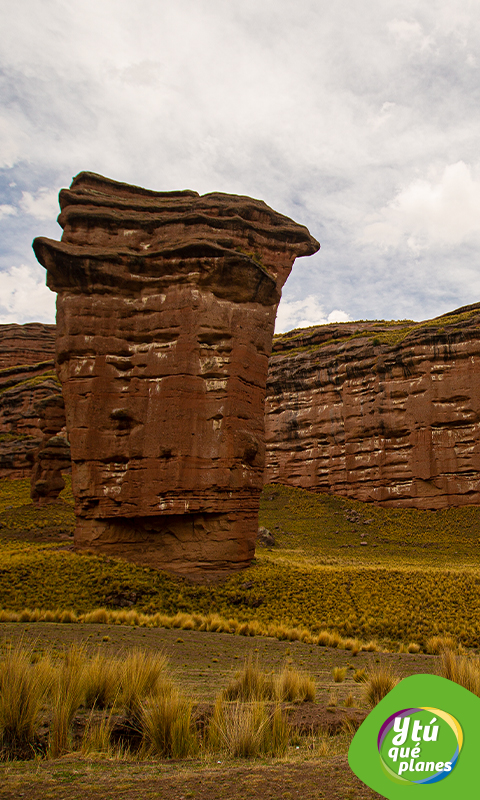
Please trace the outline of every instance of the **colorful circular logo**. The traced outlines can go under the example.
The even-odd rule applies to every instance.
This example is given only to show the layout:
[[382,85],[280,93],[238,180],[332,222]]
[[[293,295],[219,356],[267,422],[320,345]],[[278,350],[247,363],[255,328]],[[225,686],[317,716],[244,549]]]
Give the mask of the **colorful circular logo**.
[[377,743],[382,769],[393,782],[404,784],[433,784],[449,776],[456,765],[463,743],[463,734],[460,724],[452,715],[438,708],[426,707],[402,709],[388,717],[379,730]]

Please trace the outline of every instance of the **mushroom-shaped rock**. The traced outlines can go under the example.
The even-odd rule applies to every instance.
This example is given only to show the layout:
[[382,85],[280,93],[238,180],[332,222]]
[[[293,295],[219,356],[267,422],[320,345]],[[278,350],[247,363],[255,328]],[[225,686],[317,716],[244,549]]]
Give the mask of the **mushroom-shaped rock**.
[[77,521],[75,547],[121,556],[144,564],[192,576],[207,574],[218,576],[248,566],[253,555],[258,526],[258,509],[264,469],[264,399],[275,316],[283,285],[296,257],[315,253],[319,247],[306,228],[269,208],[265,203],[245,197],[216,193],[200,196],[194,191],[156,192],[121,183],[87,172],[77,175],[69,189],[60,191],[62,241],[36,238],[33,249],[47,272],[47,284],[57,295],[56,369],[62,385],[72,460],[72,481]]

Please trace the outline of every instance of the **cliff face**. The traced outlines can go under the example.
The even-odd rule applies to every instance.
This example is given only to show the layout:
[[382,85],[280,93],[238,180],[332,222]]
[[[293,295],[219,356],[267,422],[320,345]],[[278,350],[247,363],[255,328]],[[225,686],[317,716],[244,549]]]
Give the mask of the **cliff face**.
[[26,365],[35,365],[49,361],[53,362],[55,351],[55,332],[56,328],[55,324],[27,323],[22,325],[18,324],[6,324],[0,325],[0,379],[3,387],[3,379],[6,369],[10,367],[16,368]]
[[65,484],[61,473],[71,469],[71,455],[66,430],[65,408],[62,394],[58,392],[35,402],[35,410],[38,416],[38,422],[42,435],[42,440],[39,446],[34,452],[33,467],[31,474],[31,498],[38,505],[44,505],[56,501]]
[[30,477],[34,454],[42,439],[42,433],[35,404],[50,395],[61,392],[55,372],[54,354],[55,350],[55,325],[43,325],[39,323],[30,323],[23,325],[12,324],[0,326],[0,477]]
[[109,553],[184,574],[207,572],[217,575],[247,566],[253,558],[264,466],[264,398],[276,310],[284,283],[297,256],[313,254],[319,246],[306,229],[254,199],[218,193],[201,196],[192,191],[154,192],[89,173],[82,173],[60,194],[62,241],[36,238],[33,249],[47,272],[47,285],[57,293],[56,365],[62,387],[72,459],[72,482],[77,520],[75,547]]
[[[480,450],[480,304],[425,323],[390,323],[376,322],[333,324],[276,336],[269,366],[266,406],[266,480],[396,506],[438,509],[450,505],[479,504]],[[34,455],[45,435],[35,404],[61,391],[54,372],[55,325],[0,325],[0,477],[30,477]]]
[[400,506],[430,509],[480,503],[480,303],[424,323],[402,322],[390,323],[374,322],[338,324],[292,332],[275,337],[269,365],[266,405],[266,461],[265,482],[277,482],[317,491],[335,493],[364,501],[375,501],[386,506]]

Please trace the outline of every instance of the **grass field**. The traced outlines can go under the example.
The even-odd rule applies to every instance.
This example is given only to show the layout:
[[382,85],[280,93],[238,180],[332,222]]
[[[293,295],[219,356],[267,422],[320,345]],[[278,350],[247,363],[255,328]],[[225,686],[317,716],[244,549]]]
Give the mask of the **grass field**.
[[[438,671],[438,657],[433,655],[360,652],[354,657],[349,651],[328,647],[319,648],[300,641],[283,642],[267,637],[241,637],[225,633],[104,624],[2,623],[2,650],[4,656],[19,646],[33,649],[33,664],[37,665],[48,656],[56,668],[63,663],[65,651],[76,645],[85,645],[87,657],[124,661],[128,654],[141,651],[168,658],[168,676],[193,702],[194,708],[200,715],[211,709],[219,692],[231,685],[235,675],[249,658],[268,675],[278,674],[285,668],[311,676],[316,690],[315,701],[282,703],[292,728],[286,751],[275,757],[260,754],[247,760],[206,749],[187,759],[144,758],[134,753],[121,756],[114,753],[82,752],[79,741],[61,757],[0,761],[0,798],[62,798],[66,800],[83,797],[101,799],[158,797],[174,800],[190,797],[199,800],[238,800],[257,797],[318,799],[373,798],[378,796],[363,786],[348,769],[346,758],[351,735],[348,719],[358,724],[368,711],[364,701],[365,684],[356,678],[381,663],[390,667],[400,677],[413,673]],[[74,733],[81,737],[90,711],[81,707],[75,715]],[[342,671],[342,681],[335,681],[335,669]]]
[[19,612],[26,608],[63,609],[84,613],[100,607],[119,608],[126,604],[145,614],[217,614],[226,619],[254,623],[266,629],[273,624],[308,630],[314,635],[325,629],[366,642],[376,638],[382,647],[393,649],[415,643],[424,650],[431,635],[454,635],[463,646],[477,648],[480,641],[480,508],[472,507],[433,512],[398,509],[385,509],[341,498],[279,486],[267,486],[262,497],[260,522],[275,533],[277,543],[272,549],[257,548],[255,563],[247,570],[216,585],[199,585],[120,560],[75,554],[70,547],[74,523],[70,490],[66,489],[61,503],[37,510],[29,502],[28,481],[3,481],[0,485],[0,608]]
[[4,762],[0,769],[0,798],[36,797],[89,798],[196,798],[202,800],[253,798],[376,798],[349,771],[345,760],[350,736],[343,727],[346,716],[367,713],[364,686],[358,676],[367,675],[377,664],[390,666],[398,676],[438,671],[438,643],[450,636],[450,643],[477,653],[480,640],[480,509],[474,507],[436,512],[388,509],[276,485],[264,488],[259,521],[275,534],[275,547],[258,549],[251,568],[218,584],[201,585],[115,559],[73,553],[73,499],[68,485],[59,503],[39,510],[30,504],[28,481],[0,481],[0,649],[3,659],[18,645],[31,648],[34,662],[47,658],[61,664],[65,648],[75,644],[85,646],[88,657],[126,658],[131,651],[162,652],[168,659],[169,675],[197,708],[212,707],[219,692],[229,684],[246,657],[255,658],[267,673],[298,669],[314,680],[316,700],[291,705],[287,710],[294,730],[284,755],[255,757],[247,766],[241,758],[204,751],[179,762],[162,759],[100,757],[75,751],[56,759]]

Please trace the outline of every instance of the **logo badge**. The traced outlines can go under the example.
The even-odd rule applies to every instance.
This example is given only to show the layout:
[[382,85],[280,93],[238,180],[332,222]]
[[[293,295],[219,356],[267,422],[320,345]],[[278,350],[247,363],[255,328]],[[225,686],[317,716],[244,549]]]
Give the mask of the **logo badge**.
[[477,797],[479,792],[478,722],[480,718],[480,699],[465,688],[444,678],[433,675],[414,675],[401,681],[376,705],[359,728],[351,742],[348,757],[350,767],[360,780],[387,800],[405,800],[406,794],[425,792],[429,800],[457,797]]
[[456,765],[463,742],[463,734],[460,724],[452,715],[438,708],[416,708],[402,709],[389,716],[380,728],[377,744],[383,770],[393,781],[403,784],[430,784],[435,783],[449,776]]

